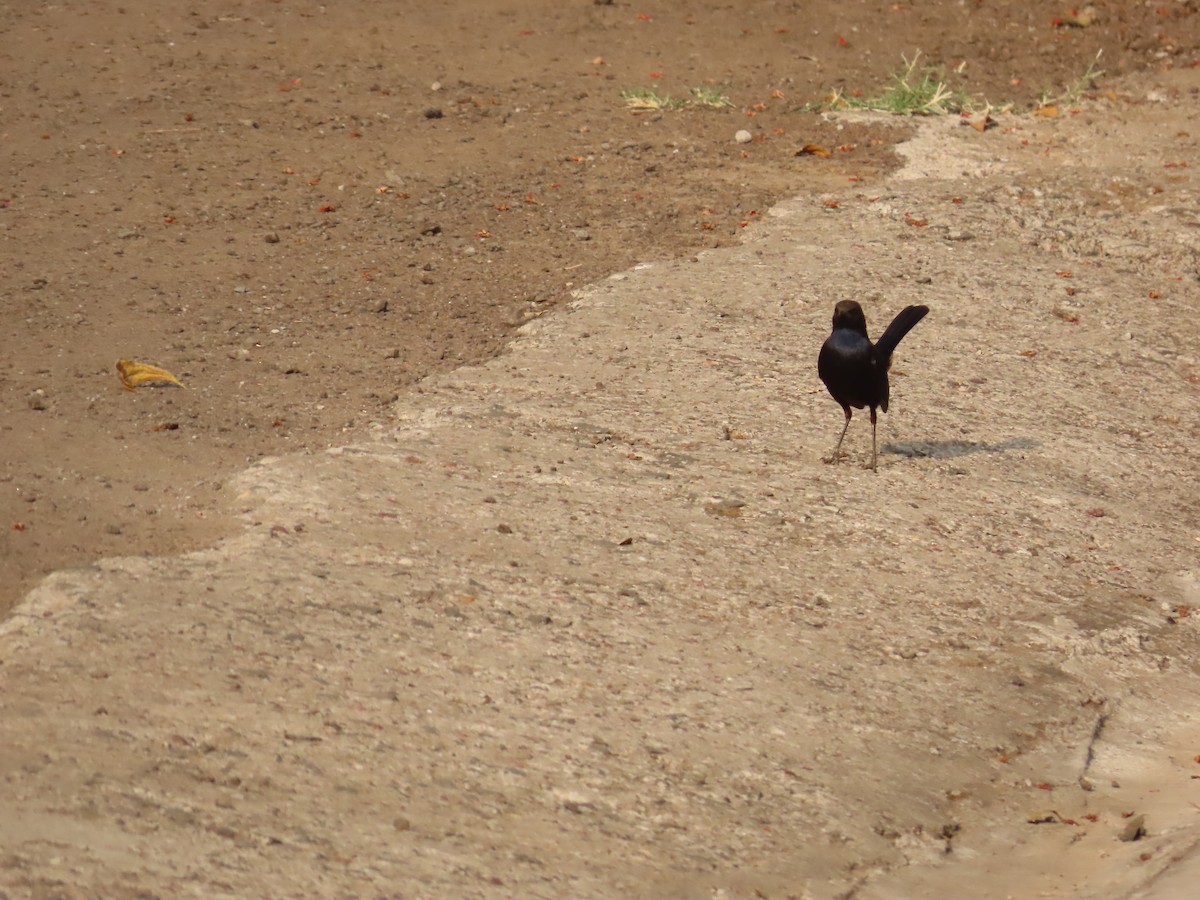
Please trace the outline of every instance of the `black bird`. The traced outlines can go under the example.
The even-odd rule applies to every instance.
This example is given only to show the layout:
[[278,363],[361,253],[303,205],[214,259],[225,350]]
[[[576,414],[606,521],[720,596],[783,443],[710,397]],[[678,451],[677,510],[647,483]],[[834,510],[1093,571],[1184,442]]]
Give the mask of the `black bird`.
[[859,302],[844,299],[835,305],[832,321],[832,332],[822,345],[818,360],[819,375],[834,399],[842,406],[845,413],[845,422],[832,461],[839,462],[840,448],[852,417],[851,408],[869,407],[872,427],[872,469],[877,470],[876,435],[876,407],[886,413],[888,409],[889,389],[888,373],[893,352],[900,341],[930,310],[924,305],[906,307],[896,316],[876,343],[872,344],[868,336],[865,316]]

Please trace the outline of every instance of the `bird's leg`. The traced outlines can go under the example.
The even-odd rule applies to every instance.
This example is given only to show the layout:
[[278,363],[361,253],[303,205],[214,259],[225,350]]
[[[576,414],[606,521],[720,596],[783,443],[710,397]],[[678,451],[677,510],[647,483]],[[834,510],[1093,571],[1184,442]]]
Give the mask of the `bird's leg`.
[[877,417],[875,408],[871,406],[870,413],[870,417],[872,429],[872,470],[877,472],[876,428],[876,421]]
[[845,417],[845,424],[837,443],[832,461],[836,465],[840,460],[840,450],[844,437],[847,432],[851,419],[852,414],[850,408],[848,406],[844,407]]

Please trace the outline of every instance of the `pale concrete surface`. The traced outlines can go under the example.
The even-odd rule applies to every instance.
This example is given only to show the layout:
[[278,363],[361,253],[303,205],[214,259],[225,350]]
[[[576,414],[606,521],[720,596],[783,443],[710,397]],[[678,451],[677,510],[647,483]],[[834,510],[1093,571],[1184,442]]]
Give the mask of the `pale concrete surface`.
[[1200,891],[1200,848],[1194,847],[1189,852],[1145,886],[1136,890],[1131,896],[1131,900],[1192,900]]
[[[1128,96],[1061,120],[1012,119],[982,135],[951,120],[926,122],[908,149],[913,164],[881,190],[846,190],[782,203],[735,249],[643,266],[582,290],[573,306],[531,324],[502,358],[428,381],[354,443],[323,454],[264,460],[237,482],[246,533],[206,551],[175,559],[119,559],[50,577],[0,629],[0,890],[11,896],[797,897],[1166,898],[1194,873],[1200,796],[1197,646],[1200,502],[1197,492],[1197,205],[1191,170],[1162,164],[1196,155],[1197,138],[1182,135],[1200,72],[1127,85]],[[925,302],[933,311],[900,346],[878,475],[866,470],[870,427],[856,416],[842,466],[824,464],[842,419],[815,376],[815,357],[837,299],[861,299],[875,335],[903,304]]]

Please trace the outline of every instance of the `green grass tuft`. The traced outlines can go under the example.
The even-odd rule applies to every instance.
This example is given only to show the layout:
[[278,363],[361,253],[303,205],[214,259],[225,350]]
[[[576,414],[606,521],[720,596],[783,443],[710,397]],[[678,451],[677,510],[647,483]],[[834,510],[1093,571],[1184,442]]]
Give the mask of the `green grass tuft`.
[[627,108],[634,111],[665,110],[679,107],[682,102],[660,94],[650,88],[641,87],[622,91],[621,95]]
[[1043,91],[1038,102],[1039,107],[1058,105],[1072,106],[1078,103],[1084,94],[1096,88],[1095,82],[1106,73],[1098,65],[1103,52],[1101,48],[1082,75],[1066,85],[1062,92],[1056,95],[1049,91]]
[[674,99],[667,95],[661,95],[651,88],[640,87],[622,91],[621,96],[629,110],[637,112],[645,111],[679,109],[700,107],[709,108],[719,108],[732,107],[733,103],[717,89],[708,87],[698,87],[690,89],[691,97],[687,99]]
[[920,56],[919,50],[911,60],[903,56],[905,67],[902,72],[893,73],[893,84],[876,97],[852,97],[837,89],[822,106],[826,109],[857,109],[879,111],[900,115],[943,115],[959,113],[972,110],[972,99],[964,92],[952,89],[946,83],[943,70],[937,67],[918,67]]
[[730,108],[734,105],[731,100],[717,89],[709,87],[696,87],[691,89],[692,99],[688,101],[688,105],[716,108]]

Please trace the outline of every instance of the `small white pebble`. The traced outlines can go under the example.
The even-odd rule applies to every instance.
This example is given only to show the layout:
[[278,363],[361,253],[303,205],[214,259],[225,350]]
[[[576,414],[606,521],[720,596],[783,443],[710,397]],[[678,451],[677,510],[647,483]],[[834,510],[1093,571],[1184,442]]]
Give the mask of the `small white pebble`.
[[742,144],[751,142],[753,138],[752,134],[748,131],[743,129],[736,132],[734,138],[737,143]]

